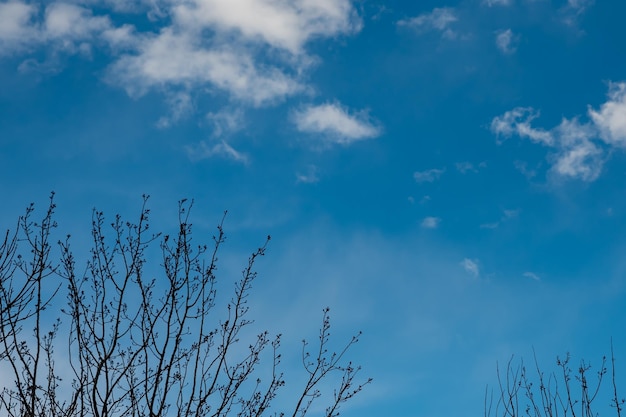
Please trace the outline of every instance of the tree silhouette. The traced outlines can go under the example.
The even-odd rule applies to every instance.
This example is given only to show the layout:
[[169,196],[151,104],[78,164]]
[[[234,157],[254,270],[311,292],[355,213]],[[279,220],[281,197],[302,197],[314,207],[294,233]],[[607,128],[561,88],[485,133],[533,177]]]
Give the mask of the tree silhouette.
[[[485,396],[485,417],[522,417],[595,417],[603,415],[612,408],[616,417],[620,417],[626,400],[619,397],[616,380],[615,358],[611,342],[610,368],[607,368],[607,356],[603,357],[600,366],[594,369],[589,361],[581,360],[577,368],[573,371],[571,357],[568,353],[564,358],[556,357],[557,370],[550,373],[543,372],[535,356],[533,369],[529,372],[521,359],[515,364],[512,357],[508,362],[504,371],[497,369],[498,383],[498,394],[494,407],[493,394],[487,390]],[[610,369],[610,384],[604,382]]]
[[[357,342],[360,333],[354,336],[336,353],[330,347],[330,318],[328,308],[324,309],[318,341],[309,350],[309,344],[303,340],[302,359],[305,372],[304,384],[287,410],[276,410],[275,399],[285,380],[280,368],[280,334],[273,336],[266,331],[253,334],[248,299],[257,276],[254,263],[264,254],[270,238],[250,256],[230,298],[218,299],[216,275],[219,249],[225,240],[222,217],[211,245],[193,245],[190,218],[191,201],[182,200],[178,207],[178,231],[171,235],[150,232],[146,195],[137,223],[127,222],[117,215],[109,225],[103,213],[93,210],[91,230],[91,247],[86,265],[79,266],[68,236],[57,244],[51,241],[56,224],[54,194],[42,220],[34,221],[34,205],[30,205],[13,230],[6,231],[0,249],[0,416],[91,416],[96,417],[141,416],[281,416],[304,417],[320,397],[328,401],[324,416],[339,416],[339,406],[360,392],[371,380],[356,381],[360,368],[345,358],[348,349]],[[334,393],[322,396],[322,382],[336,373]],[[158,262],[146,256],[147,248],[159,244],[161,256]],[[149,277],[155,266],[160,266],[158,278]]]

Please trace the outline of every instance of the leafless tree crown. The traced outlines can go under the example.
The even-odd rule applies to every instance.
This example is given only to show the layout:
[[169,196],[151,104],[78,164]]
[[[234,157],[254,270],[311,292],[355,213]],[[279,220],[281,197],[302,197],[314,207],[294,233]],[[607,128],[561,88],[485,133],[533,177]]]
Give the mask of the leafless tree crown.
[[[485,417],[555,417],[597,417],[612,409],[616,417],[620,417],[626,400],[618,395],[614,352],[611,344],[610,368],[607,368],[607,358],[603,357],[599,367],[593,368],[589,362],[581,360],[576,370],[572,370],[572,361],[569,353],[563,358],[557,357],[556,361],[557,371],[545,374],[534,357],[534,365],[529,372],[522,360],[515,363],[511,357],[504,370],[497,368],[498,384],[495,405],[492,391],[487,390],[485,394]],[[610,382],[604,382],[608,375]]]
[[[324,309],[319,338],[312,348],[303,340],[304,384],[288,410],[276,410],[275,399],[285,380],[280,368],[280,335],[272,336],[266,331],[249,338],[248,327],[251,323],[248,299],[257,275],[254,269],[256,260],[264,255],[270,238],[250,256],[223,311],[218,311],[216,280],[218,252],[225,239],[222,218],[211,245],[193,245],[190,218],[191,202],[183,200],[178,205],[178,230],[173,236],[150,232],[146,195],[137,223],[127,222],[117,215],[109,224],[102,212],[93,211],[91,230],[92,243],[86,265],[79,266],[72,249],[69,236],[57,243],[52,242],[55,206],[53,196],[41,221],[34,221],[34,206],[30,205],[12,230],[6,231],[0,245],[0,416],[104,417],[219,416],[253,417],[265,415],[303,417],[312,410],[312,404],[322,396],[321,382],[336,373],[334,394],[322,397],[329,401],[323,416],[332,417],[339,415],[339,406],[361,391],[372,379],[356,380],[360,367],[345,359],[347,350],[358,341],[359,332],[337,353],[329,349],[330,325],[329,309]],[[151,278],[146,270],[155,263],[146,256],[147,248],[159,244],[161,254],[159,279]]]

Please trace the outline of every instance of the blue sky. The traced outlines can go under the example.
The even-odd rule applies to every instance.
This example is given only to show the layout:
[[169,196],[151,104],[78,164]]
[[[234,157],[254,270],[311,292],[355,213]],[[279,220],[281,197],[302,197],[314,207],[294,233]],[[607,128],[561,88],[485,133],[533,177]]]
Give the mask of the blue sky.
[[20,1],[0,2],[0,217],[7,228],[31,200],[43,206],[50,191],[57,191],[59,229],[86,241],[92,207],[131,217],[140,207],[142,193],[150,194],[155,224],[166,229],[174,223],[177,199],[195,198],[195,225],[208,236],[227,208],[225,272],[237,273],[248,252],[271,234],[273,243],[259,267],[263,278],[254,297],[260,323],[285,334],[287,345],[315,332],[323,306],[330,305],[338,339],[360,328],[365,334],[353,354],[375,381],[342,415],[428,417],[482,414],[484,386],[495,382],[495,366],[513,355],[529,358],[533,347],[548,370],[559,353],[596,360],[608,352],[611,336],[626,372],[626,339],[623,334],[626,300],[626,201],[624,197],[626,145],[626,3],[620,1],[566,0],[371,1],[331,0],[116,0]]

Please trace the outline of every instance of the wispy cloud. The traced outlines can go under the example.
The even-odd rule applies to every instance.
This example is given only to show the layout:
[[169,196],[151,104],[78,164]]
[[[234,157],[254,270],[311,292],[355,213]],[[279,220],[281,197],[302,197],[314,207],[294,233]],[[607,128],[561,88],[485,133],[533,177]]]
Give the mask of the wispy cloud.
[[532,272],[524,272],[523,275],[525,277],[536,281],[540,281],[541,279],[539,276]]
[[434,8],[431,12],[421,14],[415,17],[398,21],[396,25],[411,28],[419,32],[424,32],[433,30],[441,32],[442,37],[453,39],[457,37],[457,33],[451,28],[452,24],[459,20],[455,11],[453,8],[444,7],[446,8]]
[[517,218],[519,214],[522,211],[519,209],[509,210],[505,209],[504,211],[503,209],[503,220],[507,220],[510,219]]
[[491,223],[485,223],[480,225],[480,228],[487,229],[495,229],[499,227],[502,223],[518,217],[521,210],[519,209],[506,209],[502,211],[502,215],[499,220]]
[[495,42],[498,49],[504,54],[509,55],[514,53],[517,48],[516,44],[518,40],[518,36],[513,33],[511,29],[502,30],[496,31],[495,36]]
[[536,170],[528,167],[528,163],[524,161],[516,160],[514,162],[514,167],[528,179],[534,178],[537,174]]
[[239,108],[223,108],[216,112],[210,112],[206,114],[206,119],[211,125],[213,129],[212,135],[217,138],[227,136],[242,129],[245,125],[244,114],[243,110]]
[[316,134],[323,136],[325,140],[335,143],[347,145],[360,140],[375,138],[381,134],[381,128],[373,122],[367,113],[363,111],[357,112],[351,112],[342,106],[336,103],[328,103],[316,106],[308,106],[293,113],[292,119],[298,130],[305,133]]
[[439,179],[441,175],[445,172],[445,168],[440,169],[431,169],[423,171],[418,171],[413,173],[414,180],[418,183],[429,182],[433,182],[438,179]]
[[506,112],[501,116],[495,117],[491,123],[491,131],[498,136],[507,138],[516,135],[523,138],[527,138],[534,142],[551,145],[555,142],[552,134],[542,129],[533,128],[530,123],[539,116],[540,112],[530,107],[517,107],[512,110]]
[[474,259],[464,258],[461,262],[460,264],[466,272],[474,277],[478,277],[480,274],[480,270],[478,262],[478,260]]
[[513,0],[483,0],[482,4],[488,7],[499,6],[509,6],[513,4]]
[[301,183],[310,184],[319,182],[318,168],[314,165],[308,165],[305,170],[301,171],[296,174],[296,182]]
[[568,0],[566,5],[560,9],[560,13],[562,17],[563,22],[568,25],[576,27],[580,18],[595,2],[595,0]]
[[238,151],[226,142],[224,141],[210,145],[203,141],[195,145],[184,147],[189,157],[192,161],[197,161],[214,157],[218,157],[232,160],[239,163],[246,164],[249,162],[249,157],[244,153]]
[[560,124],[549,130],[533,127],[531,122],[539,116],[539,112],[529,107],[519,107],[507,112],[493,119],[491,125],[491,131],[499,137],[507,138],[514,135],[524,138],[551,148],[553,152],[547,157],[552,166],[552,172],[560,177],[579,179],[588,182],[596,180],[601,173],[605,161],[611,148],[626,149],[626,82],[609,84],[608,100],[596,110],[589,106],[587,112],[590,122],[586,123],[581,123],[578,116],[570,119],[563,118]]
[[169,93],[166,101],[170,108],[170,114],[167,116],[162,116],[157,122],[157,127],[162,128],[167,128],[188,117],[193,112],[193,103],[190,94],[184,91],[181,92]]
[[434,229],[438,227],[441,222],[441,218],[435,217],[426,217],[422,220],[421,225],[422,228],[430,229]]
[[462,162],[459,162],[455,164],[455,169],[462,174],[473,173],[477,173],[478,172],[480,168],[484,168],[487,166],[486,162],[481,162],[477,165],[474,165],[473,163],[466,161]]

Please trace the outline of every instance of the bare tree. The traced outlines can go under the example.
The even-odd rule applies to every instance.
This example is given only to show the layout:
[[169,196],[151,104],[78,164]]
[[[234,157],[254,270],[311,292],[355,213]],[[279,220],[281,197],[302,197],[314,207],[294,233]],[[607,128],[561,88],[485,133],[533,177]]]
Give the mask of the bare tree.
[[[48,208],[41,221],[33,222],[34,206],[29,206],[12,231],[7,231],[0,247],[0,369],[1,373],[0,415],[25,417],[38,416],[80,417],[165,416],[234,416],[249,417],[265,415],[303,417],[312,410],[311,405],[321,397],[329,401],[324,416],[337,417],[339,406],[361,391],[372,379],[356,382],[360,367],[345,359],[347,350],[358,341],[359,333],[337,352],[330,350],[330,318],[328,308],[324,309],[319,339],[312,351],[303,340],[304,385],[288,410],[280,410],[273,404],[285,380],[280,368],[280,334],[273,336],[266,331],[252,335],[248,299],[257,276],[254,263],[264,254],[270,238],[250,256],[230,298],[220,304],[217,293],[216,274],[219,249],[225,240],[222,217],[211,245],[194,245],[190,211],[193,203],[183,200],[178,205],[178,231],[171,235],[150,232],[146,195],[137,223],[127,222],[117,215],[109,225],[101,211],[93,211],[91,228],[92,245],[85,267],[79,267],[68,236],[57,245],[51,244],[55,206],[52,194]],[[159,278],[150,278],[156,262],[147,258],[147,250],[156,243],[160,244]],[[321,386],[333,373],[338,375],[333,395],[322,396]],[[56,362],[61,360],[69,365],[60,370]],[[58,249],[58,262],[51,255]]]
[[495,417],[596,417],[612,409],[617,417],[621,417],[625,400],[618,395],[613,347],[611,342],[610,373],[610,385],[604,382],[608,373],[606,356],[602,358],[600,365],[594,369],[589,361],[581,360],[576,370],[572,370],[571,356],[567,354],[564,358],[557,357],[556,362],[557,370],[547,374],[541,370],[535,354],[533,368],[530,374],[522,360],[514,362],[512,358],[508,361],[504,370],[497,368],[498,384],[496,401],[494,406],[493,391],[485,390],[485,417],[490,417],[495,414]]

